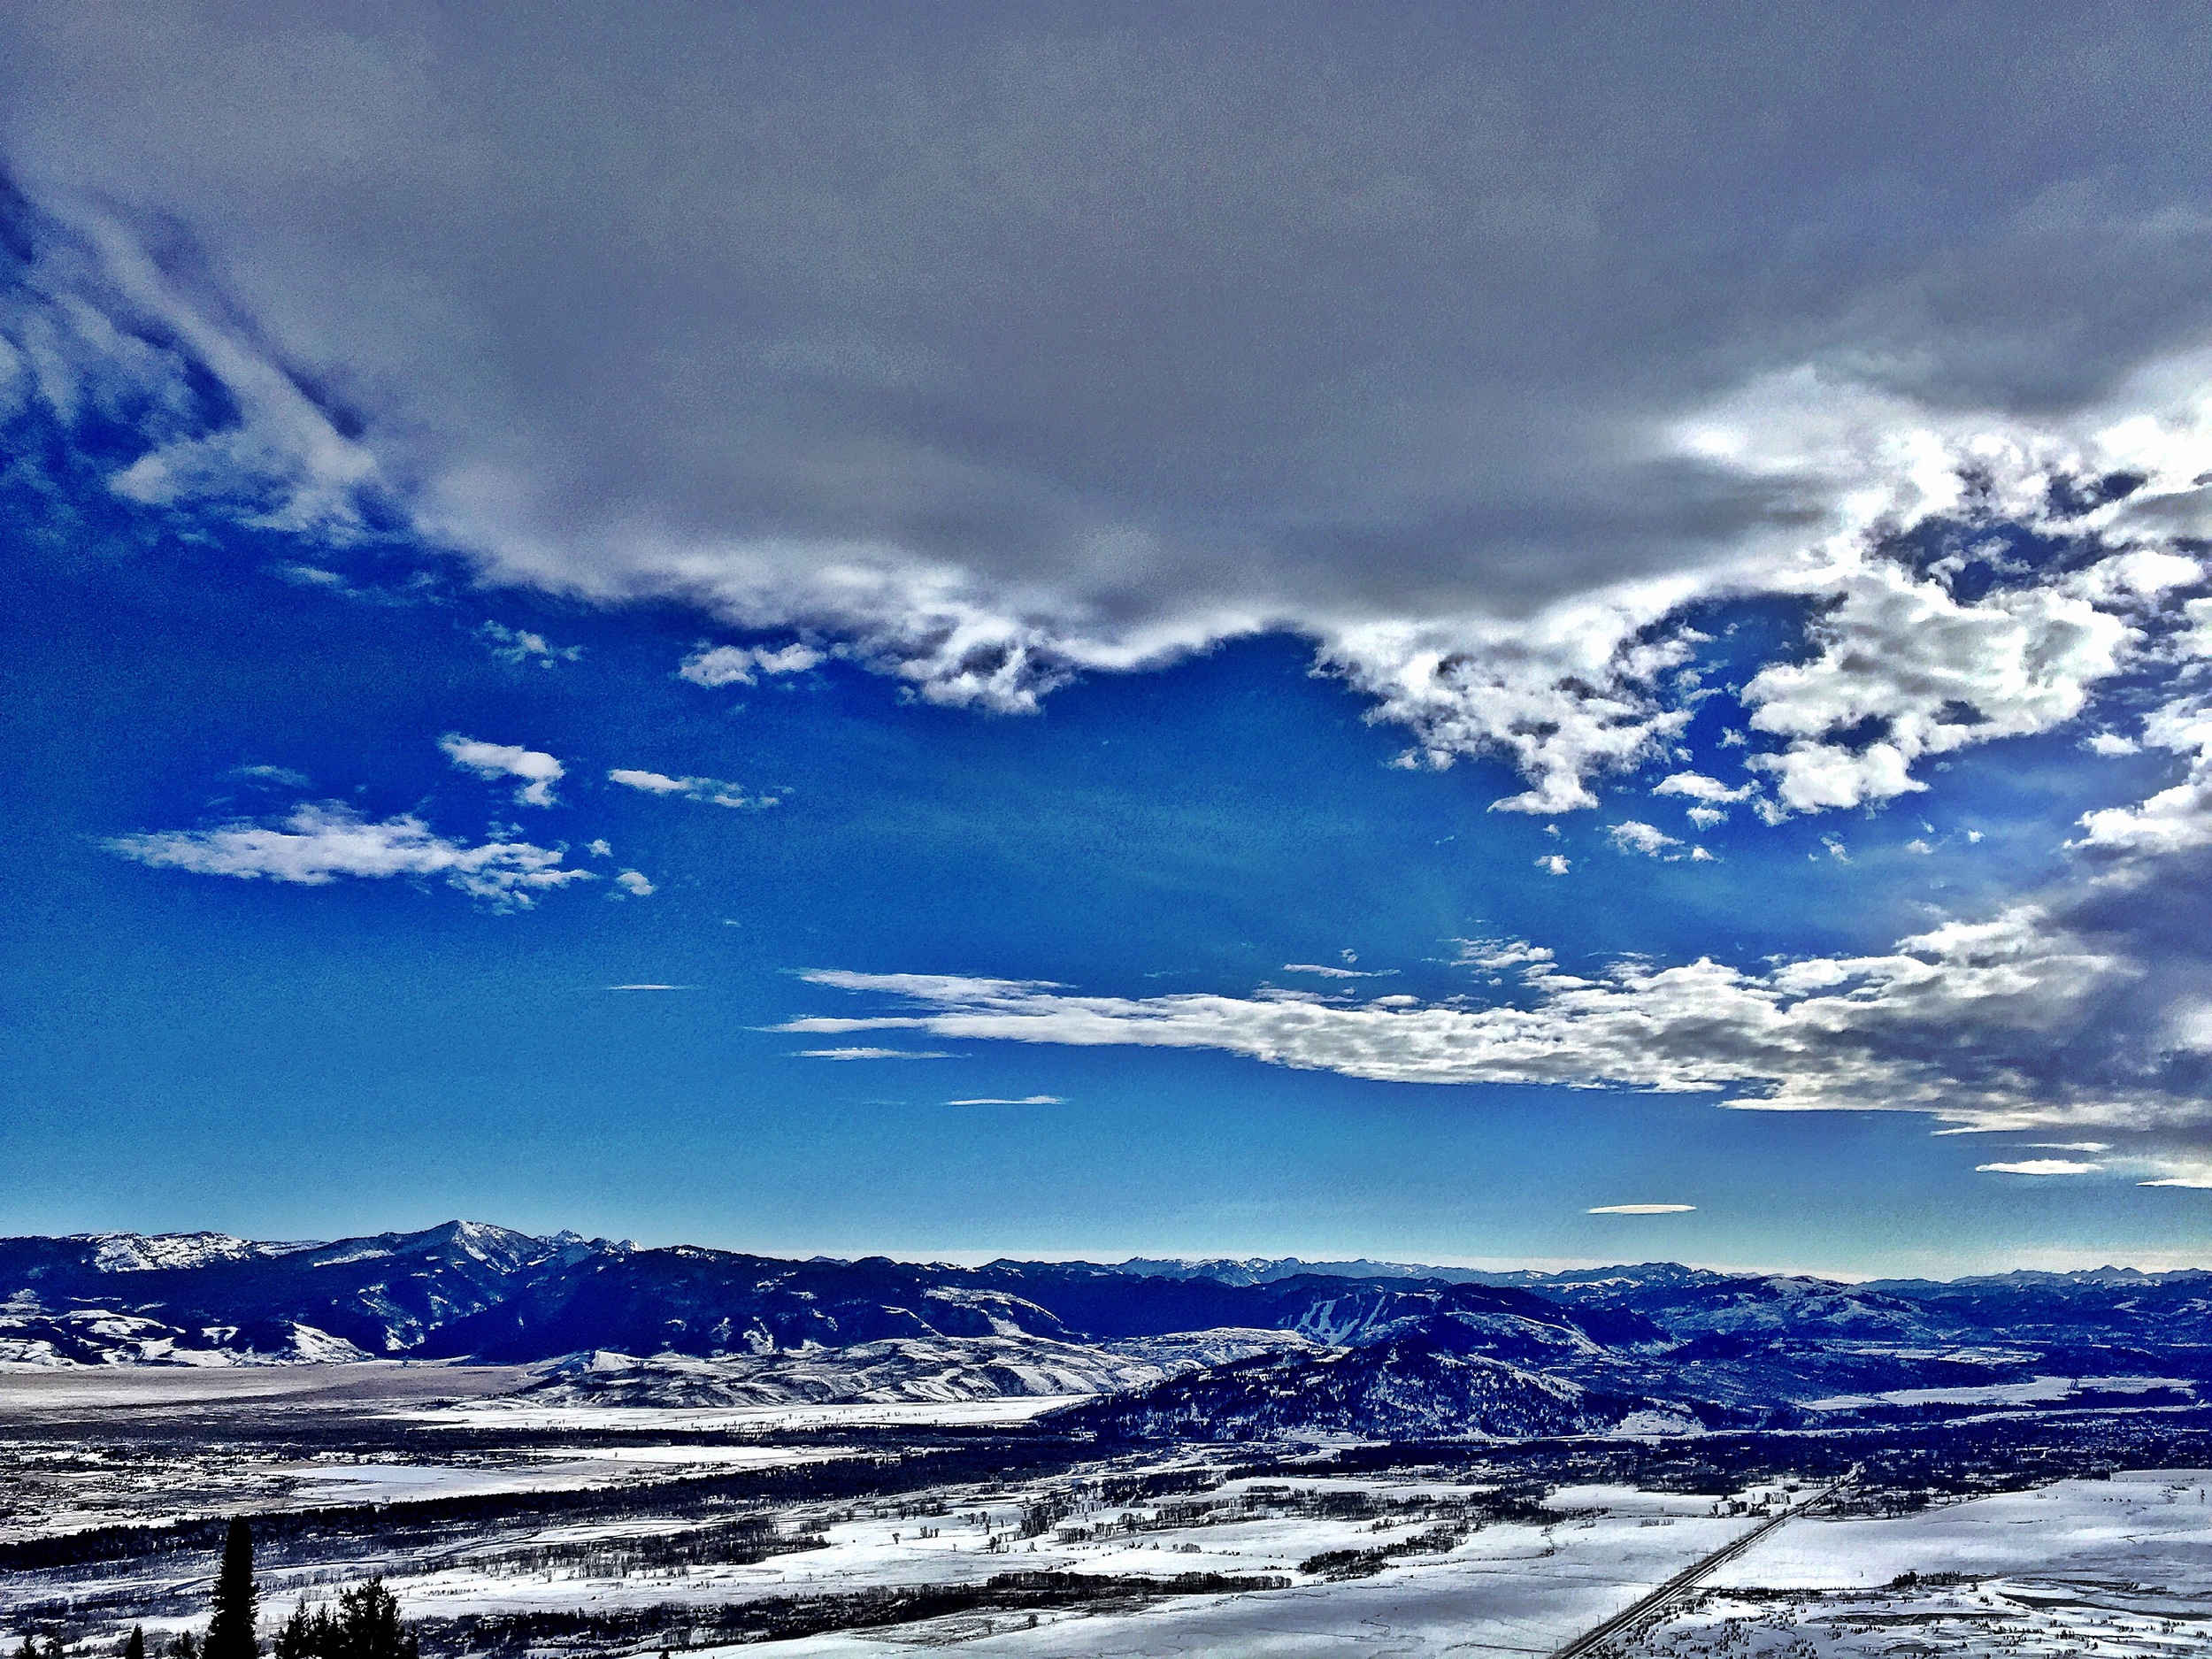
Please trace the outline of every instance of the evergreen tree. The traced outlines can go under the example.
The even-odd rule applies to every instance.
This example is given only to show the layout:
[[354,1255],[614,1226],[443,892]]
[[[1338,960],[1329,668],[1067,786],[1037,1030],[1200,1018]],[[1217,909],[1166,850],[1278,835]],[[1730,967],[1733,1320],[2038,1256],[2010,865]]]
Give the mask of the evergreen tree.
[[145,1638],[142,1626],[134,1625],[127,1641],[122,1659],[146,1659]]
[[253,1548],[250,1527],[245,1517],[236,1516],[229,1523],[212,1597],[212,1615],[204,1646],[204,1659],[257,1659],[259,1649],[256,1636],[257,1594],[253,1571]]
[[39,1659],[38,1652],[34,1638],[27,1633],[23,1639],[22,1645],[15,1659]]
[[335,1610],[326,1605],[311,1610],[303,1599],[278,1631],[272,1644],[272,1659],[419,1659],[416,1632],[399,1623],[397,1601],[377,1577],[341,1594]]
[[413,1650],[413,1632],[403,1631],[398,1620],[396,1599],[383,1586],[380,1576],[341,1594],[339,1621],[342,1632],[342,1651],[329,1659],[403,1659]]
[[188,1630],[180,1632],[173,1638],[165,1651],[168,1659],[200,1659],[200,1643],[197,1637]]
[[279,1631],[273,1645],[273,1659],[340,1659],[345,1649],[343,1632],[329,1607],[319,1606],[311,1614],[303,1594],[300,1604]]

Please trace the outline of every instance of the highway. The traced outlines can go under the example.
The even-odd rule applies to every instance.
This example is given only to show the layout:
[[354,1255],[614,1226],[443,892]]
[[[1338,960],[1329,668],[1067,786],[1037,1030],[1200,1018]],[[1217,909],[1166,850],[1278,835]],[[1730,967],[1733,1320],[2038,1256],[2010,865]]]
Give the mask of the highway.
[[1598,1651],[1613,1637],[1683,1595],[1711,1571],[1740,1554],[1788,1520],[1810,1512],[1847,1486],[1858,1473],[1855,1469],[1806,1502],[1786,1509],[1685,1569],[1627,1609],[1555,1650],[1549,1659],[1581,1659]]

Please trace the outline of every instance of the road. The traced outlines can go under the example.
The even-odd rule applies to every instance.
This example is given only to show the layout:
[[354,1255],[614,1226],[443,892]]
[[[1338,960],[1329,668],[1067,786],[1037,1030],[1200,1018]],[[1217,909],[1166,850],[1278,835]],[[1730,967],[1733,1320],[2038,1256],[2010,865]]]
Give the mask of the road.
[[1709,1573],[1741,1553],[1788,1520],[1809,1512],[1847,1486],[1856,1476],[1855,1469],[1806,1502],[1784,1510],[1680,1571],[1627,1609],[1555,1650],[1549,1659],[1583,1659],[1603,1647],[1611,1638],[1686,1594]]

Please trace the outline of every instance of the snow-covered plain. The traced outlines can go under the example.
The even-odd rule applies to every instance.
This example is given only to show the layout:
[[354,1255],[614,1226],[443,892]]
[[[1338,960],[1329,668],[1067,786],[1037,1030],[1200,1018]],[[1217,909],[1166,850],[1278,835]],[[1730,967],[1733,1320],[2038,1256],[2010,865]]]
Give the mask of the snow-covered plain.
[[[686,1609],[696,1609],[703,1646],[716,1608],[764,1600],[969,1585],[1015,1571],[1164,1580],[1192,1573],[1287,1580],[1285,1588],[982,1612],[774,1643],[793,1659],[859,1659],[946,1645],[1018,1659],[1208,1655],[1545,1655],[1816,1488],[1812,1480],[1770,1481],[1716,1499],[1611,1484],[1559,1486],[1532,1511],[1470,1473],[1333,1475],[1321,1462],[1209,1485],[1235,1452],[1169,1448],[1068,1470],[855,1499],[787,1495],[859,1487],[788,1482],[753,1498],[747,1471],[945,1445],[947,1427],[1010,1425],[1064,1402],[1052,1396],[671,1408],[563,1402],[523,1394],[542,1371],[383,1364],[303,1370],[0,1379],[12,1432],[0,1446],[0,1539],[45,1536],[93,1525],[422,1499],[518,1494],[462,1523],[334,1531],[316,1553],[263,1563],[266,1610],[380,1572],[411,1619],[524,1612],[679,1609],[653,1640],[589,1648],[618,1653],[686,1646]],[[1888,1518],[1793,1517],[1618,1648],[1640,1659],[1948,1659],[1951,1655],[2138,1659],[2212,1651],[2212,1471],[2161,1471],[2059,1483]],[[73,1655],[97,1659],[118,1630],[181,1628],[204,1603],[207,1558],[153,1551],[122,1566],[0,1573],[0,1650],[12,1652],[31,1625],[21,1609],[68,1608]],[[1335,1578],[1315,1559],[1402,1547],[1367,1578]],[[611,1502],[544,1505],[530,1494],[618,1488]],[[146,1425],[146,1440],[103,1436],[119,1416]],[[703,1478],[720,1494],[706,1502],[671,1482]],[[767,1554],[741,1532],[757,1520]]]
[[1804,1520],[1780,1529],[1716,1572],[1707,1594],[1645,1634],[1637,1649],[1657,1659],[1873,1659],[1877,1655],[1944,1656],[2097,1655],[2102,1659],[2148,1659],[2212,1650],[2212,1471],[2162,1471],[2118,1474],[2108,1480],[2070,1480],[1890,1519]]
[[[410,1616],[442,1617],[556,1605],[595,1609],[983,1581],[1001,1573],[1033,1571],[1167,1578],[1185,1573],[1288,1577],[1286,1591],[1156,1601],[1141,1612],[1102,1611],[1074,1617],[1047,1612],[1032,1632],[1026,1617],[973,1615],[887,1632],[776,1644],[777,1653],[891,1653],[972,1628],[1020,1626],[1018,1651],[1042,1654],[1243,1652],[1247,1640],[1301,1638],[1283,1652],[1322,1651],[1389,1632],[1402,1640],[1509,1652],[1543,1651],[1628,1605],[1673,1572],[1756,1523],[1714,1517],[1711,1499],[1622,1492],[1619,1509],[1590,1510],[1578,1493],[1554,1520],[1482,1526],[1446,1554],[1405,1557],[1374,1579],[1334,1583],[1300,1571],[1301,1563],[1328,1551],[1363,1550],[1401,1540],[1425,1525],[1274,1515],[1181,1526],[1153,1525],[1157,1505],[1140,1506],[1142,1531],[1117,1532],[1121,1509],[1080,1515],[1055,1532],[1027,1541],[1012,1537],[1024,1494],[943,1494],[952,1513],[940,1517],[866,1515],[823,1526],[824,1547],[747,1564],[606,1578],[439,1568],[388,1578]],[[1468,1489],[1432,1482],[1319,1479],[1297,1484],[1301,1493],[1365,1494],[1384,1501],[1464,1495]],[[1229,1504],[1256,1482],[1234,1482],[1203,1495],[1217,1506]]]
[[[1375,1577],[1340,1582],[1301,1571],[1315,1556],[1402,1541],[1429,1526],[1422,1508],[1481,1499],[1483,1487],[1400,1478],[1327,1478],[1233,1481],[1203,1494],[1181,1521],[1174,1500],[1066,1502],[1067,1485],[937,1489],[885,1504],[795,1505],[776,1518],[787,1537],[818,1537],[821,1546],[742,1563],[636,1569],[620,1564],[624,1540],[679,1536],[690,1523],[673,1514],[547,1525],[495,1550],[364,1559],[360,1571],[382,1571],[411,1617],[723,1603],[890,1587],[974,1584],[1013,1570],[1166,1578],[1190,1572],[1288,1578],[1287,1588],[1013,1612],[990,1611],[774,1643],[789,1659],[859,1659],[946,1645],[1019,1659],[1146,1659],[1202,1655],[1541,1655],[1632,1603],[1671,1575],[1758,1524],[1754,1514],[1793,1496],[1773,1483],[1740,1492],[1724,1516],[1711,1498],[1602,1486],[1555,1490],[1539,1517],[1477,1526],[1442,1551],[1396,1556]],[[1717,1572],[1700,1594],[1625,1640],[1622,1651],[1658,1659],[1886,1659],[2078,1654],[2131,1659],[2212,1650],[2212,1471],[2158,1471],[2064,1482],[1892,1518],[1793,1518]],[[330,1572],[272,1570],[264,1583],[269,1606],[328,1591]],[[1039,1538],[1018,1536],[1023,1506],[1058,1494],[1064,1517]],[[327,1465],[329,1480],[383,1479],[395,1497],[410,1473],[388,1465]],[[1324,1516],[1317,1500],[1368,1497],[1368,1515]],[[719,1455],[742,1448],[636,1448],[634,1463],[695,1449]],[[12,1641],[7,1608],[28,1586],[0,1588],[0,1630]]]

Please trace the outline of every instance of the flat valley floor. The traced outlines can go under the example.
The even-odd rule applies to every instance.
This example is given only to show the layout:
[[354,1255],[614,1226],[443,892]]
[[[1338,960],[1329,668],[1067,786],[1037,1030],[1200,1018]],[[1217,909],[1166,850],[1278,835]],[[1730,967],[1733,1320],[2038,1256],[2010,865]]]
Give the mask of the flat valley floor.
[[[687,1410],[520,1406],[503,1398],[531,1375],[520,1368],[379,1365],[16,1373],[0,1377],[0,1631],[12,1652],[27,1633],[104,1656],[134,1622],[157,1638],[204,1621],[216,1517],[256,1516],[265,1616],[380,1573],[434,1654],[726,1652],[749,1646],[794,1656],[891,1655],[934,1647],[1023,1656],[1548,1655],[1825,1484],[1816,1440],[1762,1445],[1755,1475],[1713,1491],[1693,1448],[1549,1443],[1537,1455],[1502,1444],[1394,1466],[1373,1448],[1179,1448],[1089,1457],[1032,1425],[1053,1400]],[[1864,1502],[1792,1517],[1616,1643],[1613,1650],[1678,1659],[2192,1655],[2212,1646],[2212,1471],[2124,1469],[1970,1495]]]

